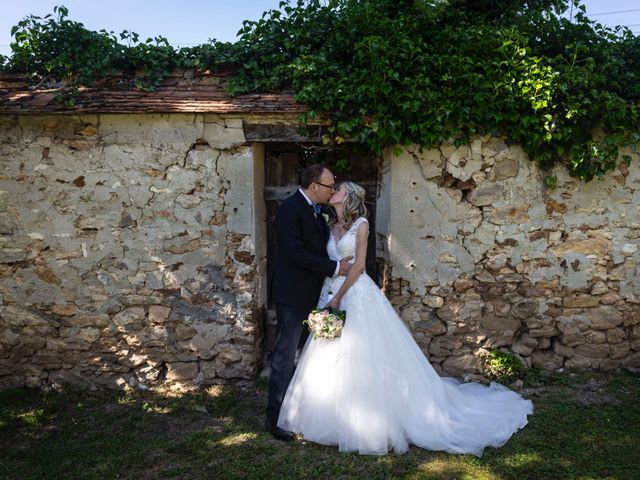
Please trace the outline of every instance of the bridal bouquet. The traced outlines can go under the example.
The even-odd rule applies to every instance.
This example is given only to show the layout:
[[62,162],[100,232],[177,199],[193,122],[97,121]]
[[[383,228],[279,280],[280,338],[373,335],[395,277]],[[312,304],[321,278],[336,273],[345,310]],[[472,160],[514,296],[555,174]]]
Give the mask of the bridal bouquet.
[[307,320],[304,321],[308,326],[314,338],[335,339],[341,335],[346,317],[346,312],[330,308],[326,309],[320,309],[312,310]]

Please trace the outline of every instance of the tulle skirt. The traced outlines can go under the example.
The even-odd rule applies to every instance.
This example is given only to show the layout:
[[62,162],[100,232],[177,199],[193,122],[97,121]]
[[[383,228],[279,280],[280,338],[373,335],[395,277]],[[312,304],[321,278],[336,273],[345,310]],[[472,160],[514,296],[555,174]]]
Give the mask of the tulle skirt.
[[[410,332],[374,282],[364,273],[345,294],[340,307],[348,313],[342,337],[332,340],[309,338],[300,357],[297,368],[285,396],[277,426],[300,434],[307,440],[326,445],[338,446],[340,451],[368,454],[405,453],[410,444],[428,449],[481,456],[485,446],[498,447],[506,443],[513,433],[527,424],[527,416],[533,412],[533,403],[498,383],[487,386],[475,383],[461,383],[454,379],[439,377],[414,340]],[[324,305],[331,292],[336,292],[344,277],[325,281],[320,303]]]

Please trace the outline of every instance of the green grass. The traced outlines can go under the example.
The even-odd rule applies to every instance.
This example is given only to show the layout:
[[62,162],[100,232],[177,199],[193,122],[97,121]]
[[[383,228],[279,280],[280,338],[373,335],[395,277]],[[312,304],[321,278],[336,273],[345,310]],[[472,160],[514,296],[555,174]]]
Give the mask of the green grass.
[[487,448],[482,458],[428,451],[413,447],[406,455],[364,456],[340,453],[335,449],[299,440],[291,443],[278,442],[262,430],[266,393],[264,381],[249,389],[224,387],[179,394],[168,392],[45,392],[23,389],[0,392],[0,479],[146,479],[165,478],[184,479],[351,478],[384,479],[390,478],[471,480],[544,479],[638,479],[640,475],[640,378],[629,374],[578,373],[557,375],[536,374],[527,380],[524,395],[534,400],[535,410],[529,424],[500,449]]

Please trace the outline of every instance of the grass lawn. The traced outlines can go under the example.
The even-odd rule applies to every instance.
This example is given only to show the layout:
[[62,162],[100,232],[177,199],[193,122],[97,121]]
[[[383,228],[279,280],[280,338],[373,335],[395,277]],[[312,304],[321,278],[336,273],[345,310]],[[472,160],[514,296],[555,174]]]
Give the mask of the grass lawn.
[[147,479],[164,478],[187,479],[345,478],[470,479],[640,479],[640,377],[625,373],[566,373],[533,376],[525,384],[523,394],[534,401],[535,411],[528,425],[500,449],[487,448],[482,458],[432,452],[413,447],[403,456],[392,454],[377,457],[342,454],[335,449],[298,440],[290,443],[279,442],[263,431],[266,389],[263,381],[251,388],[214,387],[196,392],[45,392],[23,389],[0,392],[0,479]]

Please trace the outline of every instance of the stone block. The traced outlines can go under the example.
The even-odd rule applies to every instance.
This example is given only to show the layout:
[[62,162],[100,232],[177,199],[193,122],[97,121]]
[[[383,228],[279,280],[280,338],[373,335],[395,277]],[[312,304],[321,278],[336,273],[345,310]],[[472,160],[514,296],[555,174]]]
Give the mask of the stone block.
[[491,137],[482,143],[482,156],[490,158],[502,153],[502,158],[506,158],[509,148],[506,144],[503,139],[495,137]]
[[254,364],[253,366],[249,365],[244,362],[237,362],[229,365],[217,359],[216,362],[216,373],[217,377],[225,379],[251,379],[255,375],[257,368]]
[[42,317],[38,314],[18,307],[14,305],[7,305],[0,307],[0,318],[10,325],[13,325],[18,327],[29,326],[45,326],[55,324],[55,322]]
[[551,345],[551,339],[547,337],[540,337],[538,343],[538,348],[542,350],[550,349]]
[[[142,142],[144,147],[150,148],[146,145],[178,146],[185,150],[184,154],[197,138],[201,138],[203,126],[202,117],[192,114],[182,114],[174,113],[170,114],[125,115],[117,114],[101,114],[98,133],[105,145],[120,145],[125,149]],[[129,160],[134,165],[141,161],[143,157],[139,152]]]
[[531,358],[531,363],[533,367],[537,367],[546,370],[554,370],[559,368],[563,366],[565,360],[563,356],[557,354],[552,351],[548,350],[540,350],[532,353]]
[[492,308],[495,315],[502,317],[507,317],[511,309],[511,304],[506,301],[501,299],[492,300],[487,303]]
[[460,317],[460,312],[464,306],[464,303],[456,300],[447,300],[443,306],[443,307],[437,310],[437,314],[440,319],[447,323],[455,323]]
[[462,345],[462,342],[460,338],[450,335],[445,336],[440,336],[435,338],[430,342],[429,349],[429,354],[438,357],[446,357],[459,350]]
[[155,323],[164,323],[168,319],[171,312],[171,308],[169,307],[158,305],[150,305],[148,312],[149,321]]
[[498,225],[505,225],[522,224],[530,221],[529,214],[528,215],[530,205],[526,204],[518,204],[516,205],[510,205],[502,207],[496,207],[486,213],[486,217],[489,222]]
[[144,308],[140,307],[130,307],[123,310],[114,316],[112,320],[114,324],[120,327],[124,327],[128,326],[137,322],[139,323],[144,321],[145,317],[145,312]]
[[246,141],[242,124],[242,120],[238,119],[226,119],[210,117],[205,118],[203,137],[211,147],[218,149],[228,149],[240,146],[246,143]]
[[600,307],[592,309],[587,312],[587,316],[590,323],[591,328],[604,330],[616,327],[623,323],[623,317],[619,310],[611,306],[600,306]]
[[604,305],[613,305],[617,303],[621,298],[616,292],[611,292],[611,291],[604,294],[600,297],[600,303]]
[[481,360],[472,353],[468,353],[466,354],[447,357],[442,364],[443,370],[447,373],[454,376],[462,376],[471,373],[480,373],[481,369]]
[[598,296],[587,294],[575,294],[567,297],[563,299],[563,307],[568,308],[574,308],[593,307],[597,306],[600,302],[600,298]]
[[199,334],[197,330],[190,326],[180,323],[175,328],[175,335],[177,341],[184,341],[192,339],[195,335]]
[[0,330],[0,344],[4,345],[13,346],[17,345],[23,342],[24,338],[17,332],[4,326]]
[[502,185],[489,182],[484,182],[478,186],[468,194],[467,199],[468,202],[475,206],[487,206],[495,204],[503,195],[504,189]]
[[443,306],[444,304],[444,298],[440,296],[434,295],[427,295],[422,298],[422,303],[426,305],[431,308],[439,308]]
[[613,371],[617,369],[621,366],[623,360],[619,359],[606,358],[600,360],[598,366],[599,370],[606,371]]
[[595,282],[591,289],[591,294],[594,295],[602,295],[610,291],[609,290],[609,289],[605,283],[601,281]]
[[143,354],[136,353],[133,351],[124,350],[123,352],[119,352],[117,362],[128,367],[133,368],[137,368],[141,366],[147,364],[147,356]]
[[619,359],[624,357],[628,354],[631,349],[630,343],[626,340],[619,343],[610,345],[610,358],[615,359]]
[[528,357],[533,352],[533,348],[517,342],[513,344],[512,343],[511,349],[513,352],[523,357]]
[[415,323],[415,328],[427,333],[432,336],[440,335],[446,333],[447,329],[445,323],[440,320],[436,317],[432,317],[425,320],[420,321]]
[[410,303],[400,309],[400,315],[403,321],[407,325],[412,325],[420,321],[422,316],[422,312],[423,308],[421,306],[414,303]]
[[640,373],[640,352],[636,352],[630,355],[623,359],[622,364],[623,367],[628,369],[635,373]]
[[150,365],[145,364],[135,370],[135,374],[138,381],[143,384],[152,383],[157,381],[161,374],[161,369]]
[[457,320],[458,322],[463,321],[474,321],[482,316],[485,307],[484,302],[480,301],[466,301],[462,307],[459,312],[459,317]]
[[517,319],[524,320],[528,319],[537,315],[539,307],[539,303],[532,301],[525,301],[517,304],[513,306],[511,310],[510,315]]
[[528,331],[529,335],[534,338],[548,338],[556,336],[559,332],[552,322],[551,324],[542,326],[538,328],[533,328]]
[[238,348],[228,344],[218,346],[216,360],[228,365],[238,362],[242,359],[242,355],[240,350]]
[[576,369],[587,369],[591,367],[595,364],[597,365],[598,361],[592,358],[580,355],[574,355],[574,356],[566,360],[564,364],[565,368]]
[[583,332],[583,334],[586,340],[586,343],[597,344],[602,344],[606,342],[606,333],[603,331],[587,330]]
[[626,334],[623,328],[613,328],[605,331],[606,335],[606,339],[608,343],[613,344],[617,344],[623,342],[626,338]]
[[140,342],[145,348],[156,347],[162,347],[169,344],[169,332],[166,326],[162,325],[153,325],[137,333]]
[[99,339],[101,334],[99,328],[91,327],[84,327],[86,328],[81,328],[77,334],[78,338],[85,342],[89,343],[93,343]]
[[109,323],[110,319],[109,315],[105,314],[92,315],[83,313],[75,315],[71,317],[65,317],[61,319],[61,324],[66,326],[75,327],[97,327],[102,328],[106,327]]
[[505,158],[495,162],[490,172],[489,177],[491,181],[497,181],[504,180],[508,178],[512,178],[517,176],[519,172],[519,167],[520,165],[518,160],[509,158]]
[[0,212],[6,212],[8,207],[8,204],[9,192],[4,190],[0,190]]
[[55,304],[51,306],[51,313],[61,316],[72,316],[76,314],[77,310],[76,305],[72,304]]
[[518,319],[511,316],[507,317],[500,317],[494,314],[488,314],[480,317],[480,323],[483,329],[491,331],[515,331],[519,329],[521,325],[521,320]]
[[21,262],[27,260],[28,255],[27,252],[21,249],[11,248],[2,248],[0,251],[0,263],[12,263]]
[[590,358],[606,358],[609,354],[610,350],[608,345],[604,344],[583,344],[575,347],[575,353],[578,355]]
[[568,358],[574,357],[575,353],[574,349],[561,343],[558,339],[554,339],[552,343],[553,347],[553,351],[558,355]]
[[206,361],[202,360],[200,363],[200,372],[202,376],[205,380],[209,380],[214,379],[217,377],[216,365],[216,361]]
[[189,209],[194,207],[198,205],[202,202],[202,198],[196,195],[179,194],[176,198],[176,202],[185,209]]
[[596,237],[583,240],[567,241],[552,247],[549,249],[557,258],[563,258],[572,253],[576,253],[586,255],[595,255],[602,257],[611,251],[612,245],[611,240],[603,237]]
[[482,168],[482,160],[480,155],[474,155],[468,146],[455,147],[448,145],[443,145],[440,150],[445,159],[445,167],[446,171],[456,178],[463,181],[469,180],[472,176]]
[[78,389],[84,390],[90,388],[92,384],[92,380],[87,376],[73,371],[65,370],[56,370],[48,372],[48,381],[54,385],[65,386],[71,386]]
[[621,250],[622,254],[626,257],[630,257],[634,255],[638,251],[638,247],[637,244],[624,244]]
[[475,282],[471,279],[463,278],[461,278],[454,281],[453,286],[455,290],[455,291],[460,293],[465,291],[473,287]]
[[577,327],[574,326],[565,328],[562,334],[561,339],[564,344],[573,347],[583,344],[587,342],[587,340],[583,332],[577,328]]
[[167,368],[167,381],[176,381],[178,382],[191,380],[195,378],[198,374],[198,362],[173,362],[166,364]]
[[19,229],[19,225],[17,221],[14,216],[9,213],[5,212],[0,212],[0,235],[14,235],[18,233]]

